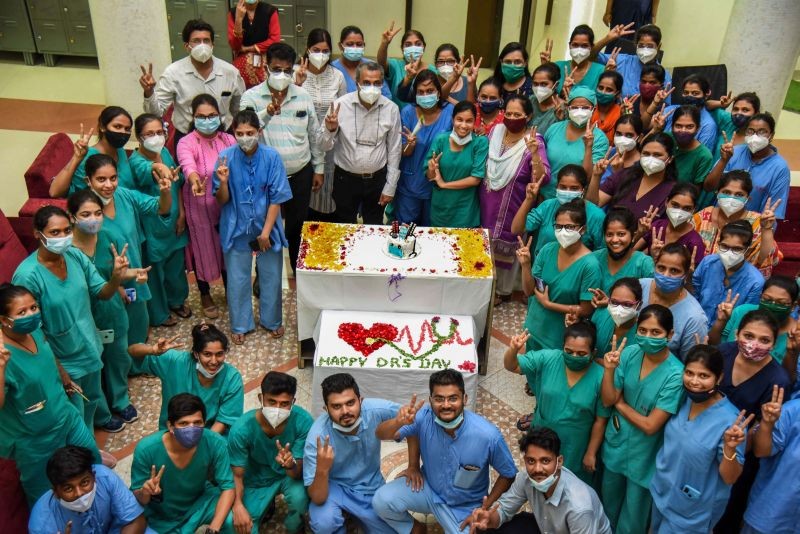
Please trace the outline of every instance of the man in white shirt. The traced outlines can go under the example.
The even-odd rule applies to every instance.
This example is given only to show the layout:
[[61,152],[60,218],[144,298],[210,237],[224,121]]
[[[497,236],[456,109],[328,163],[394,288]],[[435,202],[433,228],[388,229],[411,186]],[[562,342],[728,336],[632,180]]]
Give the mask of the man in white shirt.
[[396,104],[381,94],[384,76],[382,67],[372,61],[361,63],[356,70],[357,91],[340,97],[333,103],[325,121],[322,137],[322,146],[326,150],[333,148],[335,165],[333,191],[333,199],[336,205],[335,220],[344,223],[355,223],[359,208],[365,224],[382,224],[384,207],[394,196],[399,176],[399,165],[401,154],[401,125],[399,109]]
[[174,105],[172,120],[175,130],[175,144],[190,131],[193,120],[191,102],[199,94],[208,94],[214,96],[219,106],[221,120],[226,128],[230,126],[233,117],[239,109],[239,102],[245,90],[245,84],[237,69],[229,63],[213,56],[214,31],[211,25],[200,19],[187,21],[182,33],[184,45],[189,55],[171,64],[164,70],[157,83],[152,74],[152,63],[147,70],[141,65],[142,75],[139,80],[144,92],[144,111],[160,116],[164,114],[170,105]]

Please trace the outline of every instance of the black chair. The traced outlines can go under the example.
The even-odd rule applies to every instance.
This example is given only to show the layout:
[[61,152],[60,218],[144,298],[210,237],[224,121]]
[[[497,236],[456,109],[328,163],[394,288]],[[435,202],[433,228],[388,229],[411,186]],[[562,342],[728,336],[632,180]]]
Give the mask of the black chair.
[[727,94],[728,90],[727,81],[727,68],[725,64],[717,64],[719,65],[689,66],[675,67],[672,71],[672,84],[676,89],[671,96],[671,100],[673,104],[683,104],[683,99],[681,95],[681,90],[683,82],[689,75],[695,74],[703,76],[709,81],[711,89],[710,99],[718,99],[722,96]]

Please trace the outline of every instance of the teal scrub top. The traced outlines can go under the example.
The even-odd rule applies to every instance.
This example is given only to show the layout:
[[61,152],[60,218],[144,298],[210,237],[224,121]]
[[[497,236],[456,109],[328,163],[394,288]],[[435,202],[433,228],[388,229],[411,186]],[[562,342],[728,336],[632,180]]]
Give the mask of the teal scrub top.
[[[605,65],[595,62],[590,62],[589,67],[583,78],[575,83],[574,87],[582,86],[594,91],[596,90],[600,77],[605,70]],[[572,72],[572,60],[561,60],[553,62],[559,67],[560,75],[557,85],[556,91],[560,93],[563,87],[564,80],[568,74]]]
[[[450,146],[450,131],[437,135],[433,142],[424,163],[425,167],[434,153],[442,153],[439,165],[441,174],[445,182],[451,182],[472,176],[482,180],[485,176],[488,153],[488,139],[484,136],[473,136],[472,141],[463,146],[461,151],[453,152]],[[431,198],[431,226],[438,227],[467,228],[475,228],[480,226],[480,211],[478,197],[478,186],[456,190],[444,190],[434,185]]]
[[712,155],[715,162],[720,158],[720,148],[725,141],[723,135],[722,135],[724,131],[727,136],[727,140],[732,140],[737,129],[732,120],[731,113],[723,109],[719,108],[717,109],[708,111],[714,120],[717,126],[717,130],[718,134],[716,143]]
[[[592,295],[587,289],[598,287],[600,282],[597,260],[591,253],[581,257],[563,271],[559,271],[557,262],[560,245],[555,242],[545,245],[535,259],[532,269],[533,276],[542,278],[549,288],[549,297],[552,302],[569,305],[576,305],[583,301],[591,301]],[[528,310],[525,326],[531,334],[528,344],[528,350],[536,350],[563,347],[564,319],[563,314],[544,309],[532,294],[528,300]]]
[[[596,309],[591,318],[592,323],[596,326],[596,353],[597,357],[602,359],[606,353],[611,350],[611,345],[616,327],[616,325],[608,311],[607,307],[602,307]],[[637,330],[635,319],[632,325],[623,336],[626,340],[626,346],[630,345],[634,343]],[[622,339],[617,339],[618,344],[622,342]]]
[[630,277],[638,279],[643,278],[652,278],[654,273],[654,262],[652,257],[640,251],[634,251],[631,256],[615,274],[611,274],[609,270],[608,253],[607,248],[597,250],[593,253],[597,260],[600,268],[601,280],[600,288],[608,295],[615,282],[621,278]]
[[232,425],[228,437],[228,447],[232,466],[245,468],[244,483],[246,487],[268,487],[286,478],[286,470],[275,461],[278,451],[275,440],[280,440],[281,445],[291,444],[290,449],[295,460],[301,461],[306,438],[314,420],[306,410],[297,405],[293,405],[288,419],[284,422],[281,433],[271,437],[266,434],[256,418],[260,409],[249,410]]
[[212,431],[205,429],[189,464],[181,470],[175,466],[168,454],[162,440],[164,432],[159,431],[142,439],[135,449],[131,470],[131,490],[140,489],[151,476],[151,467],[155,465],[157,470],[164,465],[165,470],[160,482],[163,498],[162,502],[151,501],[145,508],[145,514],[149,526],[158,532],[169,532],[179,528],[186,515],[205,492],[207,485],[216,485],[222,491],[233,489],[234,485],[229,456],[225,439]]
[[[647,417],[655,407],[674,415],[679,410],[684,398],[683,375],[683,364],[670,352],[667,359],[650,372],[643,380],[639,379],[644,356],[643,351],[635,344],[626,347],[621,354],[620,363],[614,374],[614,385],[617,390],[622,390],[624,401],[639,413]],[[655,457],[663,442],[664,428],[650,436],[637,428],[612,407],[611,412],[611,420],[607,426],[603,446],[603,461],[606,469],[622,475],[643,488],[648,488],[655,469]]]
[[[554,230],[555,214],[561,204],[555,197],[542,202],[528,213],[526,217],[525,230],[530,233],[537,232],[534,254],[538,254],[543,246],[552,242],[556,242]],[[586,208],[587,222],[581,241],[591,250],[605,249],[605,241],[602,228],[606,213],[592,202],[584,200]]]
[[[582,165],[584,154],[584,143],[582,137],[578,137],[575,141],[567,141],[566,132],[569,120],[563,120],[555,123],[548,128],[544,135],[548,160],[550,162],[552,178],[549,183],[540,189],[540,194],[544,199],[555,198],[555,188],[559,171],[567,164],[573,164]],[[594,139],[592,147],[592,163],[595,163],[604,157],[609,147],[608,139],[603,131],[597,127],[593,127]]]
[[[730,317],[722,333],[721,342],[731,342],[736,341],[736,334],[742,319],[747,312],[759,309],[759,304],[740,304],[733,309]],[[787,332],[783,332],[778,335],[774,346],[770,353],[775,360],[781,365],[786,354],[788,339]]]
[[102,347],[91,309],[91,297],[96,297],[107,282],[88,259],[79,249],[71,247],[63,254],[66,264],[66,278],[61,280],[39,262],[35,251],[19,265],[12,279],[13,284],[25,286],[33,294],[41,309],[44,331],[58,360],[73,379],[81,378],[102,368],[101,354]]
[[[120,294],[116,292],[110,299],[104,300],[92,296],[92,313],[98,330],[113,330],[116,335],[126,335],[129,327],[129,321],[125,306]],[[87,256],[101,275],[107,280],[111,278],[114,260],[111,248],[112,242],[120,253],[125,243],[114,241],[108,232],[102,229],[97,235],[97,241],[94,256]]]
[[[96,147],[90,147],[73,174],[69,190],[69,195],[79,190],[85,189],[88,185],[86,182],[85,163],[90,156],[101,153]],[[129,188],[133,187],[133,180],[131,168],[128,160],[127,153],[123,147],[117,150],[117,173],[119,186]]]
[[[157,213],[149,213],[141,215],[141,222],[147,244],[147,261],[156,262],[163,261],[173,252],[185,246],[188,242],[188,236],[186,231],[179,235],[176,234],[176,225],[180,214],[181,196],[181,188],[184,182],[182,173],[180,179],[172,184],[171,193],[172,200],[169,215],[163,217]],[[147,159],[137,149],[130,158],[130,164],[135,182],[134,189],[158,200],[160,193],[159,187],[153,178],[153,162]],[[161,153],[161,159],[163,164],[171,168],[177,165],[165,147]]]
[[531,351],[518,357],[518,363],[536,397],[536,407],[532,422],[532,426],[543,426],[557,430],[562,444],[561,453],[564,457],[564,465],[588,484],[591,480],[593,475],[583,469],[583,460],[590,438],[592,427],[597,417],[608,417],[610,411],[603,406],[600,396],[603,368],[595,363],[590,364],[584,375],[571,388],[568,384],[562,349]]
[[162,405],[159,420],[159,429],[167,429],[167,406],[170,399],[178,393],[191,393],[201,398],[206,406],[206,427],[210,428],[216,421],[231,426],[242,415],[244,398],[243,383],[240,372],[229,363],[225,363],[209,387],[204,387],[199,381],[196,361],[190,352],[170,350],[159,356],[150,355],[144,358],[141,368],[143,372],[152,374],[161,378],[162,390]]
[[403,100],[398,96],[398,90],[402,81],[406,76],[405,67],[406,64],[404,59],[396,58],[388,58],[388,68],[386,74],[386,80],[389,84],[392,96],[392,100],[399,108],[401,110],[410,103]]

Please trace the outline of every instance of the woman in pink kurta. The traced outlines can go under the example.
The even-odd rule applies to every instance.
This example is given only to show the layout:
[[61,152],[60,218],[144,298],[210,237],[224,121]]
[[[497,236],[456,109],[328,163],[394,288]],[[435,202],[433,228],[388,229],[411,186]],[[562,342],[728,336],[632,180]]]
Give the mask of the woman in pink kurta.
[[186,180],[182,193],[189,239],[187,264],[193,267],[201,297],[201,302],[205,316],[212,319],[218,317],[219,311],[210,294],[209,283],[222,277],[224,283],[226,276],[218,230],[220,209],[212,193],[212,183],[213,175],[221,150],[236,143],[234,137],[224,132],[220,122],[218,105],[213,95],[201,94],[194,98],[192,105],[194,121],[191,132],[180,140],[177,147],[177,158]]

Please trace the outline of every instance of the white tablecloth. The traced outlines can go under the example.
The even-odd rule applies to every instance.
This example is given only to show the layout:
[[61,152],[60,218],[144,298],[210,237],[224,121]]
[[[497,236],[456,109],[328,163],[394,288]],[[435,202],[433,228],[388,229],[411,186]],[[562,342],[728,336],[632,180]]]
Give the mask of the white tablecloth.
[[[302,340],[312,338],[321,310],[343,310],[428,313],[454,315],[468,315],[474,320],[477,339],[482,338],[492,296],[493,273],[488,233],[484,230],[416,229],[419,256],[406,260],[394,258],[385,253],[388,226],[342,225],[306,222],[296,275],[298,339]],[[337,240],[331,263],[313,263],[314,251]],[[333,239],[321,229],[347,229]],[[400,280],[390,284],[393,275]]]
[[424,314],[394,314],[344,311],[323,311],[315,338],[317,348],[314,361],[312,400],[312,415],[317,416],[324,410],[320,384],[327,377],[336,373],[347,372],[354,376],[363,397],[383,398],[407,405],[414,393],[418,400],[429,399],[429,378],[432,373],[447,368],[459,370],[464,377],[468,408],[474,409],[478,382],[476,344],[474,327],[471,317]]

